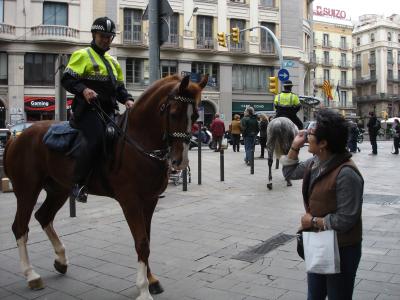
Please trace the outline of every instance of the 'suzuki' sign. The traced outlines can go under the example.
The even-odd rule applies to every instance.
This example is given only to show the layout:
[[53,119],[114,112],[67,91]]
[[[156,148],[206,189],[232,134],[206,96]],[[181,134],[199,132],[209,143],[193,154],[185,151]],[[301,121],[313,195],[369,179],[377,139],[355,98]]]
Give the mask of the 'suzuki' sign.
[[335,18],[344,20],[345,18],[346,20],[346,13],[344,10],[340,10],[331,8],[328,8],[320,6],[316,6],[316,8],[313,13],[314,15],[318,16]]

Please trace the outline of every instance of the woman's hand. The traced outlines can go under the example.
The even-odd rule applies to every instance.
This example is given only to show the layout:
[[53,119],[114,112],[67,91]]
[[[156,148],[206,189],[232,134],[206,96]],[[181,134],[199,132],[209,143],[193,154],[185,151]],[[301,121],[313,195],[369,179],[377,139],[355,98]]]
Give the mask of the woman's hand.
[[301,217],[301,227],[304,229],[312,228],[313,227],[312,220],[313,216],[309,213],[307,213]]
[[296,149],[299,149],[304,146],[306,135],[306,130],[300,130],[296,136],[295,137],[292,143],[292,147]]

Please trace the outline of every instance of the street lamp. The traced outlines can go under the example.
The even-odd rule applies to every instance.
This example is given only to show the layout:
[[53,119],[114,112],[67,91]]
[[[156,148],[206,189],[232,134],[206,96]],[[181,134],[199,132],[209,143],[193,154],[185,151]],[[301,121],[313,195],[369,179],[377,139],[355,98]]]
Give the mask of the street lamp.
[[186,25],[188,28],[189,26],[191,21],[194,14],[195,13],[198,11],[198,7],[194,7],[191,15]]

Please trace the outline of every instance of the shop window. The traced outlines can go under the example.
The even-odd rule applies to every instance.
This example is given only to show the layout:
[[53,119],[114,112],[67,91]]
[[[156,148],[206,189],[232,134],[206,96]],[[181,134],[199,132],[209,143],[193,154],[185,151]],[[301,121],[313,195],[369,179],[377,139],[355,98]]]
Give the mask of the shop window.
[[267,87],[266,83],[268,77],[272,76],[273,72],[273,69],[269,67],[265,67],[245,65],[234,65],[232,71],[232,84],[233,90],[251,91],[260,92],[266,92]]
[[56,55],[52,54],[28,53],[25,56],[25,66],[24,71],[25,85],[50,86],[54,86],[55,82],[55,65]]
[[41,22],[45,25],[55,25],[68,26],[68,4],[64,3],[54,2],[44,2],[43,5],[43,22]]
[[161,77],[164,77],[172,75],[177,74],[177,62],[175,61],[161,61]]
[[126,64],[126,80],[127,84],[144,85],[148,85],[149,83],[149,61],[146,59],[128,58]]

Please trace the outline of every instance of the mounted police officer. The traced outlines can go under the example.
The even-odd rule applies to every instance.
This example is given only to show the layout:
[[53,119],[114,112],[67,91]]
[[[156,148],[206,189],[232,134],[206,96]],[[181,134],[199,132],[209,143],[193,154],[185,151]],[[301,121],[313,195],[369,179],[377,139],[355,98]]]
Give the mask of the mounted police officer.
[[93,104],[95,100],[103,111],[110,116],[114,114],[115,109],[118,109],[117,101],[123,104],[128,108],[133,107],[133,99],[124,86],[123,77],[123,73],[118,61],[107,53],[114,38],[116,33],[116,27],[114,22],[107,17],[96,18],[91,28],[92,35],[93,39],[89,47],[75,51],[71,57],[63,75],[62,84],[66,90],[75,95],[72,107],[73,115],[70,121],[72,127],[80,129],[84,137],[82,146],[77,157],[73,180],[74,184],[71,195],[75,200],[86,203],[87,199],[86,185],[95,162],[102,158],[99,154],[104,139],[105,125]]
[[301,106],[299,98],[296,94],[292,93],[292,89],[293,85],[291,80],[286,80],[283,85],[283,90],[280,94],[276,95],[274,100],[274,104],[276,111],[276,117],[286,117],[290,119],[299,129],[303,129],[303,124],[296,114],[300,110]]

